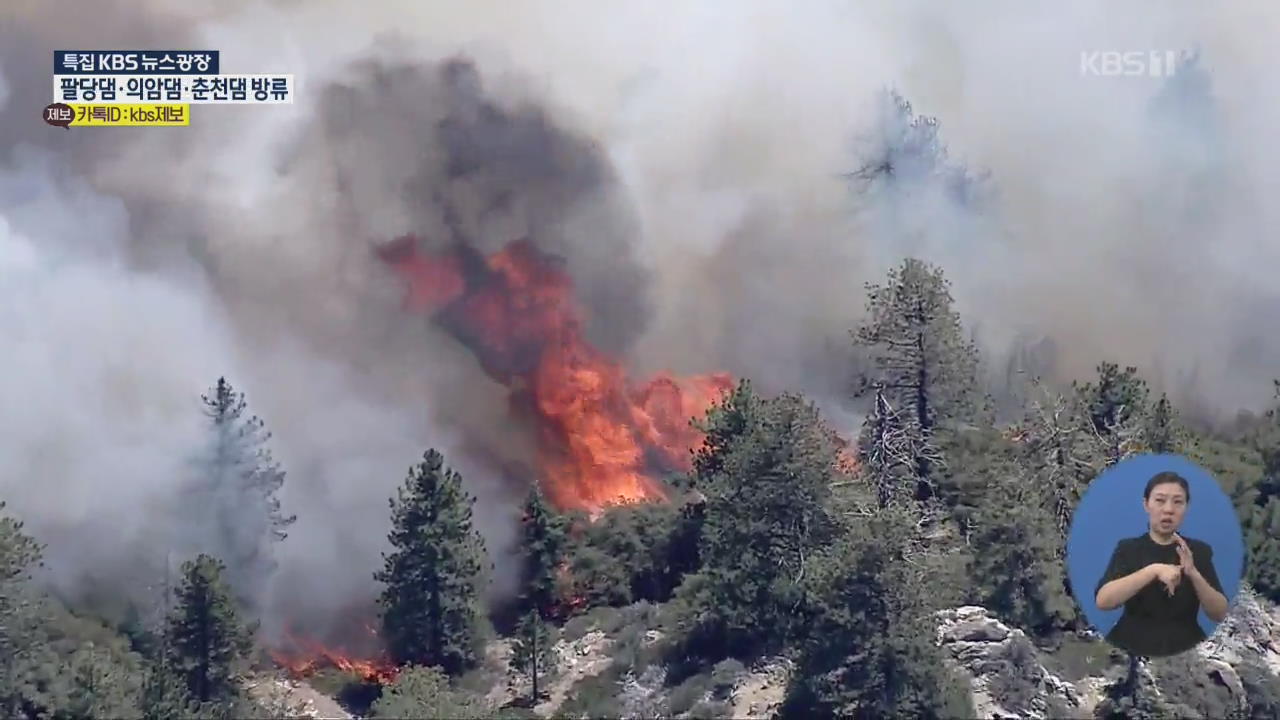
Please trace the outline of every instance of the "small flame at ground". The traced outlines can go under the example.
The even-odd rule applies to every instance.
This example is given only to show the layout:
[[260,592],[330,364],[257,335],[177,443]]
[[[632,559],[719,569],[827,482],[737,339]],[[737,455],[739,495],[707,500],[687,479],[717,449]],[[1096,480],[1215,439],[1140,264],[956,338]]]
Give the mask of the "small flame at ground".
[[[292,634],[285,634],[284,643],[288,649],[273,649],[268,652],[273,660],[295,678],[304,678],[326,668],[332,668],[356,675],[366,682],[384,685],[394,681],[400,669],[388,657],[362,658],[337,648],[326,646],[318,642]],[[372,628],[366,627],[368,631],[376,636]]]

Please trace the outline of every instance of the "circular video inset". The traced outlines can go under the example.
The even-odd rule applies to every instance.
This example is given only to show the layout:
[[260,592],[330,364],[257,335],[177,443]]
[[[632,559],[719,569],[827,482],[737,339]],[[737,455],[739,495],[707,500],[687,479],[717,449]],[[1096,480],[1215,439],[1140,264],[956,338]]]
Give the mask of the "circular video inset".
[[1067,546],[1067,567],[1074,597],[1091,624],[1112,644],[1137,656],[1164,657],[1186,652],[1207,638],[1224,618],[1238,591],[1244,568],[1244,548],[1241,524],[1229,497],[1209,473],[1184,457],[1172,455],[1142,455],[1122,461],[1099,475],[1088,487],[1073,516]]

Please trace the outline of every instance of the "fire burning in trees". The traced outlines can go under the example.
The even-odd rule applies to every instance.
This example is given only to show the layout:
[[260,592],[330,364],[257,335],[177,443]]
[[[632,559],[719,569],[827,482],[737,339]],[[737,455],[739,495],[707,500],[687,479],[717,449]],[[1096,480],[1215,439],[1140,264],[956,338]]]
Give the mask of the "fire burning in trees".
[[687,470],[701,434],[689,424],[691,418],[702,415],[734,382],[728,374],[719,373],[681,378],[663,375],[640,384],[630,384],[621,365],[586,342],[569,275],[556,260],[520,240],[487,257],[472,248],[460,245],[443,254],[428,255],[419,251],[415,239],[407,235],[381,248],[378,254],[408,282],[407,307],[430,315],[471,349],[489,376],[516,390],[514,400],[532,414],[536,423],[541,481],[552,502],[562,510],[576,509],[594,513],[611,504],[665,498],[655,473]]
[[[693,451],[702,435],[689,421],[704,414],[733,383],[731,376],[720,373],[681,378],[665,374],[640,384],[630,384],[622,367],[586,341],[570,278],[560,264],[527,242],[517,242],[488,257],[462,245],[438,256],[421,253],[412,237],[404,237],[379,249],[378,255],[408,281],[407,308],[430,315],[471,350],[489,376],[513,389],[513,405],[532,416],[537,434],[540,478],[551,502],[563,510],[584,510],[594,515],[610,504],[665,499],[657,473],[690,470]],[[273,651],[275,661],[296,676],[308,675],[327,666],[354,673],[370,682],[387,683],[395,678],[397,667],[388,659],[367,660],[296,636],[287,636],[288,650]]]

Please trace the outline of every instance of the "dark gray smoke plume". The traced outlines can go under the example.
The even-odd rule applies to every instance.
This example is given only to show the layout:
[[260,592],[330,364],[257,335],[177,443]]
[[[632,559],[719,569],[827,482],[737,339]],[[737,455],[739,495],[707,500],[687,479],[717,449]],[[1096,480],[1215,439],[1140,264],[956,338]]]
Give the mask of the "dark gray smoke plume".
[[[24,0],[0,8],[0,396],[0,494],[48,546],[53,579],[67,591],[85,591],[87,575],[149,585],[170,543],[185,464],[201,443],[198,395],[226,374],[275,434],[273,449],[288,473],[283,502],[299,519],[281,548],[274,618],[317,625],[369,600],[387,529],[387,499],[426,447],[438,447],[467,477],[492,552],[508,568],[516,501],[533,476],[531,430],[509,417],[507,389],[491,380],[454,338],[402,307],[403,290],[371,249],[410,232],[429,249],[462,242],[490,251],[522,237],[565,257],[586,312],[589,338],[635,372],[728,370],[769,388],[806,391],[847,427],[858,419],[844,395],[852,358],[846,333],[861,317],[865,285],[909,253],[943,265],[995,376],[1029,364],[1065,380],[1086,375],[1101,359],[1137,365],[1170,391],[1221,413],[1262,403],[1278,356],[1274,226],[1276,84],[1268,6],[1172,2],[942,5],[935,3],[527,3],[147,2],[78,4]],[[221,50],[225,72],[293,72],[299,100],[288,107],[195,107],[190,128],[59,129],[38,122],[49,95],[53,49],[203,47]],[[1174,77],[1105,77],[1082,74],[1081,51],[1200,50]]]

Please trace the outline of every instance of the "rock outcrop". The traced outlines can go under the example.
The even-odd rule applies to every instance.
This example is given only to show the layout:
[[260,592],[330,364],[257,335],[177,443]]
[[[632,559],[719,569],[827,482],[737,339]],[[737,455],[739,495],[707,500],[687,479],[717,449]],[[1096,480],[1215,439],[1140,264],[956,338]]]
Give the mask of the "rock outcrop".
[[976,711],[980,718],[998,720],[1088,717],[1093,709],[1088,697],[1073,684],[1056,676],[1042,665],[1036,647],[1021,630],[1010,628],[989,614],[984,607],[966,606],[942,611],[938,616],[937,641],[948,657],[969,679]]
[[1241,588],[1226,619],[1220,624],[1212,636],[1198,647],[1205,659],[1217,660],[1232,666],[1236,666],[1248,660],[1258,661],[1276,675],[1280,675],[1280,610],[1260,599],[1254,591],[1247,586]]

